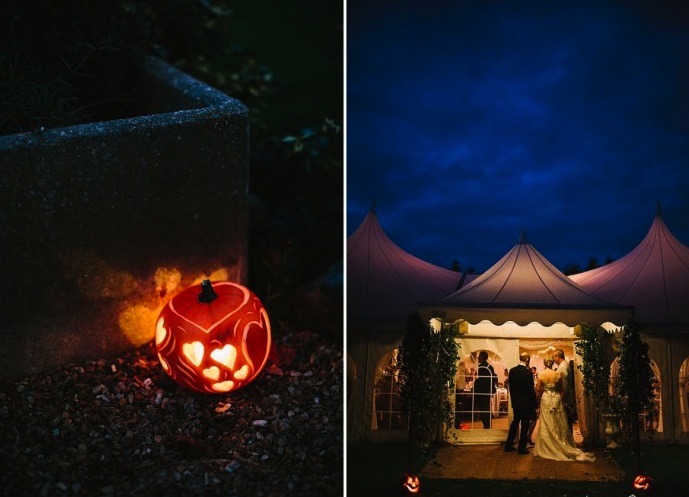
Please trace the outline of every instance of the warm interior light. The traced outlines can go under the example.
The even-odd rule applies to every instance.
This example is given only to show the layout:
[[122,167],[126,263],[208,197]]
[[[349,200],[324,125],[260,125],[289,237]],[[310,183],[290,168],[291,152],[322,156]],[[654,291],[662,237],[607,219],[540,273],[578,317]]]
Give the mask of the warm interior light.
[[220,370],[219,368],[215,366],[211,366],[210,368],[206,369],[203,370],[203,375],[207,378],[214,381],[217,381],[220,375]]
[[229,380],[222,382],[215,383],[210,387],[217,393],[225,393],[235,389],[235,383]]
[[200,342],[197,341],[195,342],[183,344],[183,354],[190,360],[193,365],[198,367],[201,363],[203,359],[204,349],[204,345]]
[[156,343],[160,343],[164,340],[167,333],[167,330],[164,325],[164,320],[162,319],[158,319],[156,326],[156,332],[155,337]]
[[249,373],[249,369],[248,365],[244,365],[238,370],[234,373],[234,377],[239,380],[242,380],[247,378]]
[[650,487],[653,480],[651,477],[643,475],[637,475],[633,482],[634,489],[641,490],[648,490]]
[[420,483],[419,479],[417,475],[405,474],[404,479],[403,487],[407,492],[412,493],[418,493],[420,489]]
[[237,353],[236,348],[230,344],[226,344],[222,349],[217,349],[213,350],[210,354],[211,358],[217,362],[223,365],[230,370],[234,369]]

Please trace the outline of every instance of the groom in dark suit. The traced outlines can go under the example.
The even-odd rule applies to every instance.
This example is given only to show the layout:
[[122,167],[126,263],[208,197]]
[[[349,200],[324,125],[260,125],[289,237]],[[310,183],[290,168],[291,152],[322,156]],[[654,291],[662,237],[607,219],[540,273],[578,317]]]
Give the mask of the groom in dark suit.
[[511,400],[513,411],[513,420],[510,425],[505,445],[505,452],[514,451],[513,444],[519,427],[518,454],[529,454],[526,448],[530,421],[535,418],[537,406],[537,402],[534,385],[534,377],[529,367],[530,355],[523,351],[520,355],[520,364],[510,369],[508,377],[509,385],[509,395]]

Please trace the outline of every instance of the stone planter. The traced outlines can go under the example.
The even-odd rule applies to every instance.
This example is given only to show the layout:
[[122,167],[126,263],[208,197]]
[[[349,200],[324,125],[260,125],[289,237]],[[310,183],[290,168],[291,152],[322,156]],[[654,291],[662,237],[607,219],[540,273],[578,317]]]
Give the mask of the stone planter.
[[142,88],[147,96],[142,116],[0,137],[0,274],[2,283],[0,297],[0,377],[16,377],[65,363],[110,356],[143,344],[153,337],[156,314],[173,294],[205,277],[245,282],[247,273],[248,179],[248,110],[243,104],[173,68],[158,59],[149,58],[142,62]]
[[601,418],[604,424],[604,431],[610,442],[605,446],[609,449],[616,448],[620,446],[618,442],[619,437],[621,433],[620,424],[620,416],[616,414],[608,413],[602,413]]

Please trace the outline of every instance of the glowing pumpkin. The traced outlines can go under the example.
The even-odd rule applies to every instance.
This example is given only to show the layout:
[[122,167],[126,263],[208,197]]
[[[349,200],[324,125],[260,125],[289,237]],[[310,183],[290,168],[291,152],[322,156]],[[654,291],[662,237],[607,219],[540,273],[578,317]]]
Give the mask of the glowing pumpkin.
[[638,490],[648,490],[652,482],[652,478],[648,476],[642,475],[637,475],[634,480],[633,483],[634,488]]
[[418,476],[409,474],[404,474],[404,480],[403,487],[407,492],[412,493],[418,493],[420,489],[420,482]]
[[200,287],[189,287],[171,299],[159,314],[156,326],[155,342],[162,368],[176,381],[184,386],[203,393],[226,393],[242,387],[254,380],[266,363],[271,343],[270,326],[266,310],[255,294],[240,284],[228,282],[216,282],[212,284],[209,280],[204,280]]

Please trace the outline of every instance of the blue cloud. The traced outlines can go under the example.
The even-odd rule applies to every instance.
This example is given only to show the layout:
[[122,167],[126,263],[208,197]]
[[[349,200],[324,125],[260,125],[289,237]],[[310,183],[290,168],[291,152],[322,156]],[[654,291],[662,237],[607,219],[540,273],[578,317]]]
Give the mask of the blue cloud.
[[678,238],[689,244],[689,208],[685,193],[689,184],[689,38],[684,10],[666,16],[659,6],[647,12],[642,3],[607,1],[589,2],[434,2],[431,8],[424,2],[348,2],[347,160],[348,234],[360,224],[375,195],[381,222],[394,241],[413,254],[445,267],[454,259],[482,271],[500,258],[516,241],[523,226],[537,249],[560,268],[570,263],[585,265],[590,256],[619,258],[639,242],[650,225],[657,199],[663,203],[668,225]]

